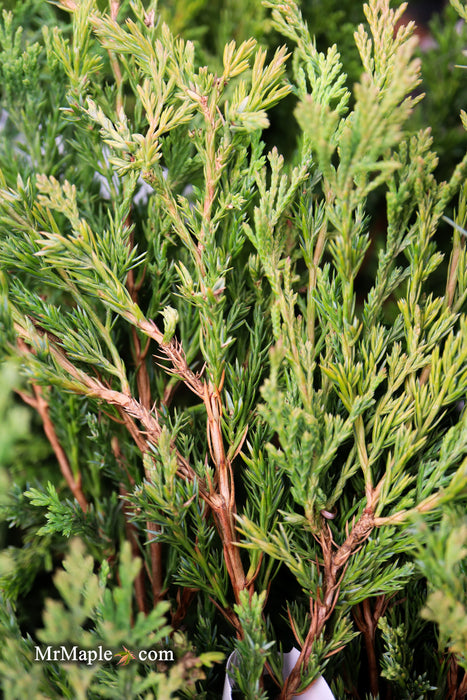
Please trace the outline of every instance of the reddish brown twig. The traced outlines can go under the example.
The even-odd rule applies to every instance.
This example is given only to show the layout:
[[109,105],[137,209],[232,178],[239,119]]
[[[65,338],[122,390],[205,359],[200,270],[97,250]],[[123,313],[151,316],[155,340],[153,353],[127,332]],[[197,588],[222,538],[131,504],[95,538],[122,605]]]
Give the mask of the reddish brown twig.
[[[134,523],[130,520],[132,513],[127,500],[128,492],[121,483],[119,490],[123,501],[123,512],[124,516],[126,537],[130,544],[133,557],[135,558],[140,557],[140,552],[137,529]],[[134,582],[136,603],[140,612],[149,613],[145,593],[145,582],[144,569],[142,566]]]
[[176,595],[177,605],[176,611],[172,613],[171,620],[171,625],[174,630],[178,629],[181,623],[185,617],[190,606],[198,591],[198,589],[192,588],[179,588]]
[[236,601],[239,602],[239,594],[247,585],[243,565],[241,560],[234,520],[234,516],[236,512],[235,493],[231,463],[225,453],[221,428],[222,406],[220,395],[220,389],[209,383],[205,386],[204,401],[207,413],[207,431],[210,453],[216,469],[217,484],[218,492],[211,494],[210,503],[222,541],[226,566],[233,589]]
[[458,271],[460,256],[465,243],[465,239],[461,238],[457,233],[454,239],[454,244],[449,265],[446,287],[445,294],[445,302],[447,307],[451,308],[453,304],[456,289],[458,282]]
[[[152,400],[150,379],[146,362],[146,358],[150,342],[149,337],[143,349],[136,327],[132,325],[131,332],[133,361],[136,369],[136,378],[140,403],[146,411],[151,411]],[[162,545],[156,540],[159,529],[156,524],[147,521],[148,535],[152,532],[154,538],[149,544],[151,562],[150,577],[154,606],[162,597],[163,578]],[[132,268],[127,275],[126,286],[134,303],[138,303],[138,294],[140,285],[136,284]],[[128,243],[130,250],[133,246],[133,235],[131,232]],[[141,445],[140,449],[143,454],[148,450]],[[137,437],[135,433],[134,440],[141,442],[141,436]],[[130,225],[130,219],[128,215],[127,224]],[[115,3],[117,7],[117,12],[119,3]]]
[[[164,343],[160,332],[152,322],[143,321],[136,324],[138,328],[157,341],[165,355],[172,363],[171,372],[178,375],[193,391],[203,399],[207,413],[207,430],[210,452],[216,471],[216,483],[207,485],[196,474],[185,458],[173,446],[177,459],[179,476],[190,481],[197,480],[199,494],[208,504],[212,510],[222,542],[227,569],[237,603],[240,591],[247,587],[252,590],[252,583],[247,584],[238,546],[238,539],[234,522],[235,511],[235,494],[231,462],[226,456],[222,436],[222,404],[220,394],[221,388],[204,382],[189,369],[181,346],[177,342]],[[115,406],[120,416],[142,453],[147,453],[150,444],[156,445],[162,432],[156,409],[147,407],[127,393],[115,390],[103,384],[101,380],[88,374],[74,365],[48,334],[43,329],[14,323],[16,332],[26,343],[34,344],[45,334],[49,340],[49,352],[54,361],[68,376],[75,392],[90,397],[95,397],[108,404]],[[153,594],[158,598],[162,585],[161,570],[159,566],[152,570]],[[146,473],[147,479],[153,479],[152,468]],[[136,425],[134,421],[140,422],[141,428]]]
[[333,542],[329,525],[325,525],[318,538],[322,551],[323,559],[322,570],[323,584],[316,600],[310,600],[310,626],[299,657],[284,685],[279,700],[290,700],[300,689],[302,668],[306,663],[312,651],[314,642],[321,634],[338,601],[341,580],[350,557],[358,550],[374,528],[374,519],[373,512],[367,508],[353,526],[342,545],[337,547]]
[[[139,557],[140,553],[138,533],[137,528],[131,520],[131,512],[128,501],[128,492],[124,485],[120,483],[119,490],[122,501],[122,508],[124,517],[126,537],[130,544],[133,557]],[[145,592],[145,584],[144,569],[142,566],[135,580],[135,595],[138,608],[141,612],[148,613]],[[125,473],[131,485],[134,485],[134,480],[128,470],[123,457],[117,437],[114,436],[111,441],[111,447],[117,462],[120,467]]]
[[368,661],[369,673],[370,691],[375,698],[380,694],[379,685],[379,674],[376,656],[375,643],[376,631],[379,619],[384,615],[390,600],[386,596],[382,595],[375,598],[374,608],[371,605],[371,599],[365,599],[360,605],[356,605],[352,611],[357,627],[363,634]]
[[[466,700],[467,696],[467,673],[460,668],[454,655],[449,656],[448,675],[447,681],[448,685],[448,693],[447,700]],[[462,674],[461,679],[458,677]]]
[[[143,453],[148,450],[148,443],[157,444],[161,433],[161,429],[156,411],[147,409],[138,401],[128,394],[110,388],[102,383],[99,379],[92,377],[82,370],[75,366],[57,346],[47,333],[38,327],[31,328],[15,323],[14,327],[19,339],[23,340],[22,352],[30,352],[26,343],[33,344],[38,341],[36,334],[40,338],[46,335],[49,339],[49,352],[56,364],[67,374],[76,394],[97,398],[110,405],[115,406],[122,417],[127,416],[140,422],[144,430],[139,430],[138,446],[144,447]],[[197,476],[186,459],[177,450],[178,474],[183,478],[193,481]],[[204,499],[210,501],[204,482],[198,478],[199,493]],[[136,439],[133,428],[130,433]],[[141,442],[140,436],[144,437],[144,443]],[[130,423],[126,422],[128,428]]]
[[61,472],[74,496],[83,511],[86,512],[88,508],[88,503],[81,488],[81,475],[74,476],[68,459],[59,441],[52,421],[49,414],[49,407],[40,387],[32,382],[32,387],[34,392],[35,398],[21,391],[17,391],[18,395],[38,412],[42,420],[45,434],[56,456]]

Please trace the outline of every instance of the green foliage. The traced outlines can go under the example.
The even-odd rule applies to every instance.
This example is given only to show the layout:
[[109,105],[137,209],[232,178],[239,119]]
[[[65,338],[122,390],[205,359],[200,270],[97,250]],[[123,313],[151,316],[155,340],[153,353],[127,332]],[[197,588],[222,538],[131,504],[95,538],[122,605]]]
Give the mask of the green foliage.
[[[225,4],[222,27],[209,35],[219,8],[201,2],[164,4],[160,15],[155,3],[111,3],[110,12],[95,0],[62,0],[40,37],[29,23],[21,32],[18,15],[5,13],[0,27],[2,96],[9,115],[0,144],[0,247],[2,355],[19,360],[28,383],[22,397],[39,414],[58,466],[50,473],[38,469],[11,494],[4,517],[21,533],[23,547],[10,547],[2,576],[5,694],[16,698],[23,689],[19,665],[28,670],[36,697],[219,697],[223,674],[211,666],[223,653],[235,652],[231,672],[237,691],[247,698],[268,698],[267,677],[287,699],[303,691],[338,658],[346,671],[335,679],[336,692],[379,693],[379,669],[398,697],[421,697],[433,687],[429,671],[403,640],[422,595],[415,560],[432,587],[424,615],[440,624],[440,636],[464,664],[461,632],[454,622],[461,599],[463,549],[442,572],[433,559],[440,547],[452,549],[464,532],[457,519],[450,535],[441,520],[442,510],[466,498],[467,280],[465,250],[467,156],[463,131],[452,137],[457,160],[445,162],[447,180],[439,179],[438,161],[450,147],[425,121],[441,97],[433,92],[422,113],[422,65],[411,30],[386,0],[369,0],[360,19],[349,13],[356,52],[349,54],[350,24],[342,28],[342,48],[322,42],[345,10],[331,2],[328,16],[312,4],[266,0],[256,20],[248,11],[233,40],[229,29],[242,4]],[[110,645],[122,648],[120,666],[35,666],[29,661],[34,638],[47,644]],[[44,628],[23,634],[14,615],[38,577],[56,568],[70,537],[77,537],[53,583],[61,599],[45,603]],[[132,649],[165,643],[176,652],[176,662],[163,669],[132,662]],[[274,138],[281,109],[297,138],[292,159],[263,143]],[[410,524],[424,514],[436,528],[423,556]],[[282,679],[281,654],[288,641],[300,648],[300,659],[288,679]],[[417,601],[405,615],[388,601],[405,593]],[[453,243],[448,256],[437,241],[445,226]],[[438,32],[440,46],[448,43],[454,15]],[[370,670],[368,685],[357,677],[366,652]],[[448,103],[456,102],[464,74],[459,69]],[[14,445],[20,435],[12,429],[0,444]],[[205,8],[205,27],[193,28]]]
[[15,455],[15,449],[19,441],[25,438],[29,428],[31,417],[30,411],[24,406],[11,404],[11,392],[18,383],[18,368],[12,363],[3,363],[0,368],[0,467],[2,470],[2,478],[6,478],[6,473],[3,468],[11,465]]
[[451,5],[452,5],[459,15],[465,20],[467,19],[467,10],[464,3],[464,6],[460,0],[450,0]]
[[427,673],[422,676],[415,677],[413,673],[413,651],[409,648],[406,640],[407,632],[403,625],[393,628],[389,624],[386,618],[382,617],[378,622],[386,649],[382,658],[382,668],[381,675],[389,680],[394,681],[401,692],[401,697],[422,700],[426,697],[426,692],[437,689],[431,686],[426,677]]
[[[44,615],[44,627],[38,634],[42,656],[50,644],[58,650],[64,643],[69,651],[75,646],[80,650],[97,650],[100,644],[106,650],[117,650],[122,639],[133,649],[168,648],[168,635],[171,629],[166,622],[167,603],[160,602],[147,617],[140,613],[136,619],[132,621],[131,606],[134,580],[138,574],[140,562],[132,557],[128,544],[123,546],[119,568],[119,585],[110,589],[108,584],[109,568],[105,561],[98,575],[93,572],[95,563],[91,556],[86,556],[81,540],[73,540],[62,568],[53,578],[61,600],[47,600]],[[60,666],[52,661],[43,664],[37,663],[37,652],[30,637],[23,637],[14,617],[11,604],[4,602],[0,624],[3,641],[0,658],[0,670],[5,697],[9,699],[23,697],[26,692],[33,698],[140,697],[144,691],[146,698],[155,697],[165,699],[179,697],[176,693],[194,690],[194,682],[203,677],[202,668],[220,659],[214,654],[206,653],[197,658],[190,652],[182,653],[175,664],[165,673],[160,669],[155,670],[150,663],[136,663],[122,670],[113,663],[76,664],[70,663]],[[184,641],[180,634],[174,649],[184,652]],[[94,620],[94,626],[89,629],[89,620]]]
[[467,642],[466,609],[465,605],[467,590],[467,523],[463,512],[449,508],[436,528],[430,528],[424,523],[419,523],[416,532],[418,566],[428,581],[429,589],[426,605],[422,611],[422,616],[437,623],[439,627],[441,645],[446,645],[455,654],[459,664],[467,671]]
[[243,639],[237,641],[233,659],[239,658],[239,663],[231,663],[230,672],[234,680],[236,692],[242,692],[242,697],[261,700],[267,696],[261,690],[261,680],[264,666],[274,642],[267,642],[266,632],[262,616],[266,596],[264,591],[259,597],[255,592],[250,601],[248,591],[242,591],[240,595],[240,602],[234,609],[238,617],[244,633]]

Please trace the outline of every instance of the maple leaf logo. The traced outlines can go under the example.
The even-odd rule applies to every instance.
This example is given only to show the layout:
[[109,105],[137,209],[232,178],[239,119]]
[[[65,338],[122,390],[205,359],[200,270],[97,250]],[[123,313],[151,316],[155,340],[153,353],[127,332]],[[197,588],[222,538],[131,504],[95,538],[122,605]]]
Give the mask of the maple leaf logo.
[[136,658],[134,654],[128,649],[123,645],[122,646],[125,651],[115,654],[115,656],[120,656],[121,658],[118,663],[117,665],[123,665],[125,666],[129,664],[131,660],[136,660]]

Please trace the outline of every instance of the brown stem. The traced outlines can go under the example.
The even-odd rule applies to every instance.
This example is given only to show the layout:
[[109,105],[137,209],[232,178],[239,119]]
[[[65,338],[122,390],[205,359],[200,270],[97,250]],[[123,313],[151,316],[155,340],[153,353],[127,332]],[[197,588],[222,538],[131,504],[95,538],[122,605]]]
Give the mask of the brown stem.
[[[108,50],[109,58],[117,89],[116,107],[117,115],[119,115],[123,107],[122,87],[123,83],[123,77],[118,59],[114,52]],[[120,0],[111,0],[110,5],[110,16],[113,21],[116,22],[120,6]]]
[[310,609],[311,617],[309,629],[299,657],[284,685],[279,700],[290,700],[300,688],[302,668],[306,665],[313,648],[314,642],[321,634],[338,601],[340,583],[349,559],[361,546],[363,542],[367,539],[374,527],[374,519],[373,512],[368,508],[363,511],[359,519],[354,525],[342,545],[336,548],[333,542],[329,525],[326,525],[319,536],[319,542],[322,550],[323,560],[322,568],[323,584],[316,600],[310,600]]
[[129,483],[134,486],[135,482],[128,469],[122,454],[119,443],[118,439],[115,435],[111,440],[111,448],[114,455],[118,464],[121,469],[126,475]]
[[364,635],[366,652],[368,661],[370,690],[373,696],[375,697],[379,696],[379,678],[378,667],[376,657],[375,642],[376,624],[374,619],[371,614],[370,602],[367,598],[362,604],[366,626],[365,627],[366,632]]
[[112,20],[116,21],[117,19],[118,14],[120,6],[120,0],[111,0],[110,5],[110,15]]
[[181,382],[175,379],[177,378],[173,378],[166,386],[164,390],[164,394],[162,400],[162,404],[167,408],[169,407],[177,390],[177,389]]
[[[235,494],[231,463],[226,457],[223,442],[221,425],[222,415],[222,404],[220,396],[220,388],[204,382],[190,370],[181,346],[176,342],[164,343],[162,334],[154,323],[131,316],[127,318],[144,333],[158,342],[165,355],[172,363],[174,369],[169,371],[182,377],[186,385],[204,401],[208,417],[207,430],[210,452],[216,469],[217,485],[209,484],[209,488],[196,474],[185,458],[172,446],[177,455],[178,475],[191,481],[197,480],[199,493],[212,509],[218,530],[222,540],[226,565],[237,603],[241,592],[246,586],[246,580],[238,546],[238,539],[234,523],[235,509]],[[43,329],[15,323],[15,330],[24,341],[34,344],[38,340],[34,334],[49,337],[49,352],[56,364],[67,373],[75,392],[91,397],[96,397],[108,404],[115,406],[130,433],[143,454],[148,451],[148,442],[156,445],[162,433],[156,410],[148,408],[128,394],[112,389],[74,365]],[[153,588],[156,597],[160,595],[162,582],[159,566],[152,568]],[[152,551],[153,561],[157,560],[159,556],[154,547]],[[134,419],[141,423],[143,431],[135,425]]]
[[[148,411],[150,411],[152,402],[150,379],[146,362],[147,347],[142,351],[140,340],[135,326],[132,326],[132,351],[136,369],[136,377],[140,404]],[[151,563],[150,577],[154,606],[163,596],[163,577],[162,544],[156,541],[159,528],[157,525],[148,521],[147,524],[148,534],[153,533],[154,540],[149,544]],[[127,287],[133,302],[138,303],[138,288],[135,282],[134,271],[130,270],[127,277]],[[133,246],[133,235],[130,233],[129,242],[130,250]],[[126,224],[130,224],[129,216]],[[143,454],[147,450],[142,450]]]
[[465,671],[464,670],[464,674],[459,686],[458,691],[458,700],[465,700],[467,697],[467,672]]
[[448,687],[448,696],[447,700],[465,700],[467,696],[467,673],[464,671],[462,679],[459,684],[459,674],[462,670],[460,668],[454,655],[449,656],[448,675],[447,681]]
[[24,401],[36,409],[42,420],[45,434],[54,452],[60,467],[61,472],[74,496],[83,511],[86,512],[88,508],[88,504],[81,487],[81,477],[80,473],[75,479],[69,461],[59,441],[52,421],[49,414],[49,405],[43,396],[41,388],[37,385],[32,383],[35,398],[28,395],[23,392],[17,392]]
[[143,321],[139,321],[138,326],[144,333],[158,342],[159,346],[165,357],[160,359],[169,359],[174,367],[170,368],[165,367],[166,371],[181,378],[187,387],[191,389],[199,398],[204,398],[205,388],[205,383],[201,381],[200,376],[194,373],[188,366],[184,352],[180,344],[174,339],[168,343],[164,343],[162,339],[162,335],[153,322]]
[[210,382],[205,387],[204,401],[208,415],[207,427],[208,442],[211,456],[216,467],[216,473],[218,484],[218,493],[211,495],[211,505],[222,540],[226,565],[236,601],[239,602],[239,594],[246,586],[246,578],[240,554],[234,520],[236,510],[235,495],[235,490],[230,460],[226,458],[223,441],[221,424],[222,408],[219,388],[214,386]]
[[205,175],[206,188],[203,206],[203,224],[201,228],[198,246],[200,266],[200,272],[204,273],[204,266],[202,260],[205,243],[205,232],[209,230],[211,226],[212,207],[215,195],[215,185],[221,170],[220,158],[216,158],[215,145],[216,125],[212,109],[208,105],[208,99],[204,96],[200,96],[200,102],[206,125],[205,140],[206,157],[204,169]]
[[369,673],[370,691],[374,697],[379,696],[379,676],[375,646],[375,640],[377,625],[380,618],[384,613],[387,608],[388,602],[385,595],[377,596],[374,609],[371,608],[371,599],[365,599],[361,604],[354,607],[353,614],[357,627],[363,634],[369,669]]
[[[164,596],[163,586],[162,561],[162,544],[156,541],[154,541],[149,544],[151,559],[151,588],[153,596],[153,601],[154,607]],[[148,535],[152,532],[155,538],[159,532],[159,527],[153,523],[147,521]]]
[[[121,483],[119,490],[123,501],[123,510],[125,525],[125,530],[127,539],[130,543],[132,554],[134,558],[140,558],[140,553],[137,527],[130,521],[131,511],[127,500],[128,492]],[[134,582],[135,590],[135,596],[139,611],[146,614],[149,612],[146,600],[145,591],[145,580],[144,569],[142,566]]]
[[145,356],[141,348],[141,344],[136,330],[133,326],[131,330],[132,336],[133,350],[136,368],[136,378],[140,403],[148,409],[150,408],[152,403],[151,396],[150,379],[145,360]]
[[226,608],[220,605],[215,599],[210,596],[209,599],[226,620],[235,628],[239,637],[241,637],[241,628],[240,623],[236,614],[230,608]]
[[[130,518],[132,514],[127,498],[128,492],[124,485],[120,483],[119,490],[123,505],[122,507],[124,518],[126,535],[131,547],[133,557],[136,558],[140,556],[138,533],[136,526],[131,522]],[[139,611],[147,614],[148,610],[145,593],[145,582],[144,569],[142,566],[135,580],[135,595]],[[131,485],[134,485],[134,480],[129,473],[122,454],[117,437],[113,437],[111,443],[112,450],[117,462],[121,468],[126,474]]]
[[[214,495],[211,499],[211,505],[215,519],[218,531],[221,536],[225,561],[227,570],[233,589],[236,602],[239,603],[239,594],[247,585],[244,571],[239,549],[237,545],[237,538],[232,516],[233,512],[226,504],[222,496]],[[253,589],[251,583],[249,588]]]
[[198,589],[192,588],[179,588],[176,595],[177,605],[176,610],[172,613],[171,620],[171,625],[174,630],[177,630],[184,619],[190,606],[198,591]]
[[315,247],[312,265],[310,266],[309,273],[307,307],[309,309],[308,314],[307,326],[308,338],[313,349],[315,345],[315,304],[313,294],[316,286],[317,276],[317,271],[325,246],[327,234],[327,222],[326,218],[320,229]]
[[431,363],[428,363],[423,369],[421,373],[419,381],[420,385],[424,385],[428,381],[431,370]]
[[458,267],[461,250],[461,243],[460,240],[453,250],[450,262],[448,276],[445,293],[445,298],[447,306],[451,308],[453,303],[457,282]]
[[[156,412],[147,409],[131,396],[119,391],[114,390],[104,385],[99,379],[90,376],[75,366],[55,344],[48,334],[37,326],[32,329],[15,322],[14,327],[22,344],[23,353],[29,353],[25,342],[33,344],[38,342],[35,332],[40,337],[47,336],[49,340],[49,352],[56,364],[69,375],[69,384],[73,386],[73,392],[90,397],[97,397],[105,403],[115,406],[121,415],[137,420],[142,424],[143,430],[139,430],[139,436],[136,443],[142,448],[143,453],[147,451],[148,447],[147,441],[153,444],[157,444],[161,433],[161,429]],[[177,458],[179,476],[190,481],[197,479],[200,496],[209,503],[210,499],[205,483],[197,477],[195,472],[184,457],[174,448]],[[134,429],[129,432],[135,438]],[[131,420],[127,426],[131,425]],[[144,443],[140,442],[144,438]]]
[[[150,543],[151,565],[149,574],[154,603],[155,605],[162,597],[162,587],[163,583],[162,570],[162,548],[160,543],[154,541]],[[121,411],[122,418],[130,433],[134,438],[143,455],[147,450],[147,445],[130,416]],[[137,531],[134,525],[129,522],[128,518],[130,511],[124,503],[123,509],[124,511],[127,536],[131,543],[134,556],[139,554],[137,535]],[[146,610],[146,605],[144,595],[144,574],[142,569],[135,582],[135,592],[140,610]],[[117,460],[124,470],[128,473],[121,454],[117,439],[112,439],[112,448]],[[149,532],[153,532],[155,536],[158,531],[157,525],[148,521],[146,524]],[[121,484],[120,489],[122,495],[126,496],[127,492]],[[130,481],[134,481],[129,474]],[[144,601],[144,608],[140,607]]]
[[146,440],[144,434],[140,431],[132,417],[128,415],[122,407],[117,405],[116,407],[118,412],[122,419],[122,422],[125,426],[141,453],[142,455],[147,451],[148,447],[147,438]]

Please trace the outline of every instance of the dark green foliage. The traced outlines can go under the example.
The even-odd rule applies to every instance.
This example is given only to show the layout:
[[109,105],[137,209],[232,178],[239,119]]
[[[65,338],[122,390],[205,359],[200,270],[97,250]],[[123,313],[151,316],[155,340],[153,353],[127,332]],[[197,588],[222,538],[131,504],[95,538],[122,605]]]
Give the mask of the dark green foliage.
[[[15,358],[26,379],[20,395],[32,409],[10,409],[7,431],[0,435],[1,479],[12,484],[3,504],[5,552],[2,556],[1,680],[6,697],[25,697],[24,675],[28,673],[30,697],[220,697],[224,670],[211,666],[234,651],[230,674],[241,697],[262,698],[296,696],[324,673],[339,698],[391,692],[395,698],[438,697],[455,689],[453,668],[465,666],[465,633],[456,622],[465,591],[462,506],[466,495],[467,286],[465,112],[459,118],[465,74],[452,64],[461,60],[465,34],[451,9],[432,24],[439,51],[417,57],[412,30],[386,0],[370,0],[369,5],[265,0],[255,14],[247,3],[167,2],[158,10],[155,4],[62,0],[56,9],[29,1],[29,12],[4,13],[0,29],[2,102],[9,114],[0,141],[0,248],[2,357]],[[37,640],[45,644],[120,647],[121,665],[34,664],[31,655]],[[32,443],[41,459],[22,473],[13,465],[34,409],[40,417],[53,454],[43,463],[39,437]],[[174,651],[174,662],[153,667],[131,660],[132,649],[161,645]],[[301,657],[288,679],[282,677],[282,654],[294,644]],[[32,592],[42,576],[38,622],[26,624]],[[17,381],[5,363],[4,412]],[[442,54],[446,96],[433,76]],[[414,648],[424,636],[423,654]]]

